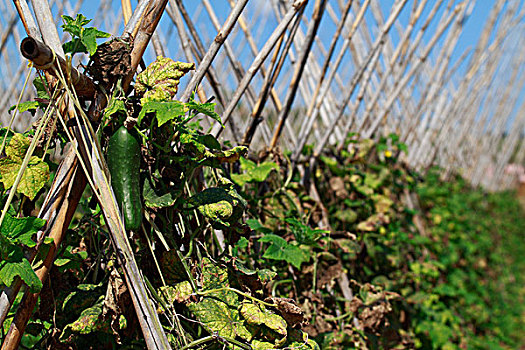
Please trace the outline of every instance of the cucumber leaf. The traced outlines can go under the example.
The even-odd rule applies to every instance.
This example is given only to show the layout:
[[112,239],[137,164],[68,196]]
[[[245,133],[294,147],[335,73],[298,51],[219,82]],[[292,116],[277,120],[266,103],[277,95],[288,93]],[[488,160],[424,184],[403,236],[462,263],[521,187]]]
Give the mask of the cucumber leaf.
[[258,240],[258,241],[262,243],[268,242],[272,244],[264,251],[263,258],[275,260],[283,260],[291,264],[298,269],[300,269],[301,264],[310,260],[310,256],[303,250],[299,247],[295,245],[290,244],[285,240],[281,237],[274,234],[267,234]]
[[[21,134],[14,135],[6,148],[6,153],[7,157],[0,159],[0,169],[1,181],[7,190],[12,187],[21,168],[24,155],[28,148],[30,143],[29,139]],[[26,195],[29,199],[33,200],[36,195],[49,179],[50,174],[48,164],[43,161],[38,157],[32,156],[17,188],[17,192]]]
[[38,292],[42,289],[42,283],[33,270],[30,263],[24,256],[21,247],[17,246],[12,246],[6,260],[0,261],[0,283],[10,287],[17,276],[20,277],[33,293]]
[[137,123],[139,126],[146,113],[154,112],[159,126],[161,126],[167,122],[183,115],[186,111],[184,104],[178,101],[161,102],[159,101],[151,101],[144,103],[138,117]]

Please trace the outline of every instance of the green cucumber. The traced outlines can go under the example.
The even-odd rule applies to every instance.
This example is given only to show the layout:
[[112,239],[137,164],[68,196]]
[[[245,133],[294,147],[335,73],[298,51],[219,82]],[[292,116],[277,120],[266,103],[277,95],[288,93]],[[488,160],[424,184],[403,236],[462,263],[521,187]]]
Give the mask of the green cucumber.
[[125,226],[127,230],[137,231],[140,227],[142,219],[142,206],[140,194],[140,145],[136,138],[124,127],[122,126],[110,137],[107,152],[107,162],[109,170],[111,174],[111,184],[119,206],[123,214]]

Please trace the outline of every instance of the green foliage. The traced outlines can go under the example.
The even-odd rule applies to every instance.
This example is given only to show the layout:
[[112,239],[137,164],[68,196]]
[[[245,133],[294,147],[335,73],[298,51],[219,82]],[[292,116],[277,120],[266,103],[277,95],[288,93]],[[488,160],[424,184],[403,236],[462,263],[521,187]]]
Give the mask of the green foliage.
[[20,277],[29,287],[31,291],[36,292],[42,288],[42,284],[34,272],[29,262],[23,254],[22,246],[34,247],[36,243],[32,238],[35,233],[44,226],[45,221],[37,218],[27,217],[29,218],[16,218],[7,212],[0,228],[0,254],[2,259],[0,261],[0,282],[7,286],[11,286],[16,276]]
[[258,240],[258,241],[262,243],[271,243],[269,247],[265,251],[262,257],[267,259],[278,260],[282,260],[294,266],[298,269],[300,269],[302,263],[304,263],[310,260],[309,254],[296,245],[290,244],[285,240],[281,237],[274,234],[267,234]]
[[13,111],[11,110],[17,109],[19,113],[24,113],[22,112],[30,111],[32,115],[33,115],[40,106],[40,103],[36,101],[28,101],[20,103],[16,106],[11,106],[8,111]]
[[110,37],[110,35],[93,27],[84,27],[92,21],[81,14],[77,14],[76,19],[66,15],[61,15],[64,22],[62,26],[63,31],[68,33],[72,36],[72,40],[63,44],[64,52],[73,54],[78,53],[87,53],[91,56],[97,51],[97,43],[96,39]]
[[140,124],[146,113],[155,113],[157,121],[159,127],[165,123],[169,121],[180,117],[184,115],[185,111],[184,104],[178,101],[163,102],[161,101],[148,101],[143,105],[140,113],[138,117],[138,124]]
[[264,162],[258,165],[254,162],[243,157],[240,160],[241,174],[232,174],[231,177],[233,181],[237,184],[242,187],[247,183],[258,182],[262,182],[266,180],[272,170],[280,170],[276,163],[270,162]]

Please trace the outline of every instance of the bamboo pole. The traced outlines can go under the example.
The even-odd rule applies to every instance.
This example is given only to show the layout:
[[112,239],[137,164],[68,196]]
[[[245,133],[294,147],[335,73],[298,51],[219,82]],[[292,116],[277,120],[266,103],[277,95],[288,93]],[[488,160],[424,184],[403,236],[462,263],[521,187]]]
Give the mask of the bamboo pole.
[[[311,99],[311,101],[306,112],[306,116],[311,116],[317,99],[329,68],[333,54],[334,54],[336,45],[341,35],[341,33],[346,23],[353,1],[354,0],[348,0],[342,10],[342,15],[340,20],[338,21],[336,30],[332,38],[328,51],[325,56],[325,58],[318,81]],[[293,156],[293,160],[297,160],[307,140],[308,136],[305,132],[307,130],[311,130],[312,126],[308,125],[316,120],[315,119],[306,117],[303,123],[298,138],[298,143],[296,144]],[[329,10],[332,6],[328,6]]]
[[[299,16],[297,16],[291,26],[290,34],[287,39],[282,52],[280,49],[284,40],[284,32],[281,36],[273,55],[270,66],[270,73],[265,76],[260,95],[253,108],[251,113],[249,122],[245,127],[242,144],[248,146],[251,142],[257,127],[263,120],[261,116],[264,106],[275,84],[290,50],[300,22]],[[262,129],[271,133],[266,123]],[[270,144],[270,137],[264,140],[266,145]],[[281,108],[276,113],[280,113]]]
[[407,1],[405,0],[399,0],[395,3],[394,8],[375,41],[366,59],[356,72],[351,81],[343,99],[343,105],[338,110],[335,120],[332,124],[326,131],[321,139],[314,149],[314,157],[318,157],[325,146],[335,126],[343,116],[345,107],[348,103],[354,92],[355,88],[370,65],[376,64],[379,53],[379,49],[383,46],[385,38],[392,26],[404,7]]
[[[384,73],[378,87],[374,90],[376,91],[372,98],[370,103],[366,107],[365,116],[361,119],[364,123],[375,107],[379,98],[389,79],[394,69],[395,65],[403,50],[407,45],[413,30],[426,5],[426,0],[420,2],[418,7],[413,9],[409,23],[395,51],[390,59],[387,69]],[[347,121],[343,134],[347,135],[355,121],[357,112],[365,95],[365,90],[368,86],[374,66],[368,70],[361,84],[360,90],[357,96],[357,102],[352,107],[350,116]],[[338,148],[340,149],[344,144],[342,139]]]
[[[224,24],[212,43],[206,54],[205,54],[196,71],[193,75],[184,92],[181,98],[183,102],[189,100],[191,93],[201,81],[204,76],[206,71],[211,64],[217,53],[232,30],[237,20],[247,4],[248,0],[239,0],[230,13]],[[178,4],[182,0],[176,0]]]
[[309,55],[311,50],[314,39],[319,27],[320,22],[322,18],[326,4],[326,0],[317,0],[314,7],[314,11],[302,50],[296,63],[296,67],[283,107],[279,113],[277,125],[274,131],[273,137],[270,145],[270,149],[275,148],[279,137],[282,131],[285,122],[296,94],[299,82],[301,78]]
[[[296,0],[294,3],[261,50],[253,61],[245,76],[244,76],[237,89],[233,95],[223,114],[223,123],[225,123],[229,120],[232,113],[247,87],[257,71],[259,69],[266,58],[273,49],[282,34],[286,29],[295,15],[300,11],[303,6],[305,6],[308,0]],[[215,125],[211,133],[218,137],[222,130],[219,125]]]
[[[202,61],[204,58],[206,50],[204,49],[204,45],[200,38],[197,30],[181,1],[176,2],[178,10],[181,16],[175,16],[171,18],[176,22],[177,27],[180,32],[184,31],[184,27],[181,20],[183,18],[187,26],[195,44],[196,51],[196,55],[199,59],[199,63],[198,67],[202,67]],[[217,100],[222,108],[226,105],[227,98],[220,87],[219,76],[212,67],[208,65],[207,69],[202,69],[200,74],[206,73],[208,76],[208,81],[215,93]],[[237,141],[238,135],[236,123],[233,119],[227,126],[232,129],[232,136],[235,141]],[[185,90],[185,93],[191,93],[192,89],[188,90],[190,82]]]
[[428,56],[438,40],[439,40],[441,36],[448,27],[454,18],[466,4],[463,2],[456,6],[454,12],[443,22],[440,25],[433,37],[429,42],[416,62],[412,64],[411,68],[401,81],[392,95],[390,96],[382,110],[380,116],[376,118],[368,129],[364,131],[362,135],[364,138],[368,138],[375,132],[379,125],[386,117],[389,111],[399,94],[405,87],[413,75],[417,72],[421,65]]
[[[306,139],[313,127],[315,121],[320,112],[322,105],[338,69],[348,48],[350,45],[352,39],[364,17],[370,3],[370,0],[365,0],[354,19],[351,29],[346,37],[331,69],[330,73],[323,86],[316,101],[316,105],[306,117],[310,121],[304,125],[304,129],[299,132],[304,136],[295,150],[294,159],[297,160],[307,139]],[[343,105],[348,104],[351,94],[348,100],[344,98]],[[334,120],[335,122],[337,119],[337,114]],[[344,110],[340,112],[343,113]]]

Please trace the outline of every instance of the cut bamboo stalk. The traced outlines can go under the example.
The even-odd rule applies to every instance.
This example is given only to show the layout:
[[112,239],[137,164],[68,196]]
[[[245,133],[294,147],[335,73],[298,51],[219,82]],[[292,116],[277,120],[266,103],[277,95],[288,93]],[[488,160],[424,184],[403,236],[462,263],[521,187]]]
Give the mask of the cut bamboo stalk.
[[[335,51],[335,48],[347,19],[354,0],[348,0],[342,10],[342,16],[337,25],[336,30],[332,38],[327,54],[326,53],[324,63],[321,69],[321,73],[316,86],[306,113],[306,116],[310,116],[313,111],[317,97],[318,96],[331,62],[332,57]],[[307,140],[308,135],[305,135],[300,133],[296,147],[292,159],[297,160]],[[314,122],[313,117],[311,120],[306,117],[300,132],[302,132],[307,129],[312,129],[307,125]]]
[[[464,22],[470,14],[469,8],[465,7],[463,14],[459,15],[454,25],[446,39],[441,51],[436,61],[444,63],[439,65],[436,64],[426,85],[416,109],[416,113],[412,119],[408,121],[406,130],[401,137],[402,141],[410,144],[410,150],[408,158],[410,164],[414,154],[417,154],[421,147],[417,148],[416,142],[420,145],[426,144],[436,121],[434,113],[436,105],[436,97],[439,91],[443,91],[448,79],[445,77],[452,55],[462,31]],[[412,135],[414,139],[414,143],[409,139]],[[462,62],[461,56],[458,62]],[[416,129],[418,123],[421,125]],[[454,66],[451,70],[455,70]]]
[[[407,45],[413,30],[426,5],[426,0],[422,0],[419,5],[413,12],[409,21],[409,23],[395,51],[390,59],[387,69],[384,73],[378,87],[374,90],[376,91],[366,109],[362,122],[365,122],[374,108],[394,69],[395,65],[403,50]],[[365,73],[363,81],[361,83],[360,90],[357,96],[357,101],[352,107],[350,116],[347,121],[343,134],[346,135],[350,132],[351,127],[355,121],[357,112],[365,95],[365,90],[368,86],[375,64],[371,64],[371,68]],[[340,142],[339,149],[344,145],[344,142]]]
[[[248,146],[251,142],[257,127],[263,120],[261,116],[264,106],[276,82],[276,80],[281,71],[290,49],[297,29],[300,23],[299,16],[297,16],[294,21],[291,27],[290,34],[287,39],[282,52],[280,49],[284,40],[284,32],[281,37],[274,52],[274,54],[271,60],[270,69],[269,68],[270,74],[267,74],[264,80],[260,95],[253,108],[251,113],[249,122],[245,128],[242,144]],[[270,144],[270,138],[265,140],[266,145]],[[280,109],[276,112],[279,113]]]
[[[320,112],[321,106],[322,105],[338,69],[355,33],[364,17],[370,3],[370,0],[365,0],[365,1],[360,8],[354,20],[350,31],[346,37],[332,67],[329,75],[325,82],[317,99],[315,107],[306,117],[309,121],[306,125],[305,129],[300,131],[303,137],[299,146],[306,144],[306,139],[310,133],[316,119]],[[303,148],[297,147],[295,151],[295,157],[297,159]],[[342,105],[348,104],[351,96],[348,98],[348,102],[345,98]],[[334,120],[337,124],[337,114]]]
[[[205,56],[206,51],[194,24],[181,1],[177,1],[177,7],[189,30],[195,44],[196,51],[196,55],[199,59],[199,63],[198,67],[202,67],[202,62]],[[221,107],[224,108],[226,104],[227,98],[220,86],[219,80],[219,76],[212,67],[208,65],[207,69],[202,69],[200,74],[207,74],[209,83],[212,88]],[[233,120],[226,125],[233,131],[231,135],[235,142],[238,142],[239,134],[235,120]],[[177,21],[176,25],[182,32],[183,26],[180,16],[176,16],[171,19]],[[191,93],[191,90],[188,90],[189,85],[192,82],[190,81],[185,89],[185,93]]]
[[[200,61],[200,57],[197,53],[195,48],[192,44],[190,39],[184,27],[182,18],[179,11],[175,10],[173,3],[170,3],[166,10],[170,18],[175,25],[176,26],[182,48],[184,52],[187,61],[190,62],[194,61],[194,56],[199,63]],[[197,93],[201,102],[206,103],[207,99],[202,86],[198,86]],[[194,51],[195,55],[191,52]]]
[[[25,58],[33,62],[33,66],[37,69],[55,71],[52,67],[58,68],[58,64],[63,71],[67,71],[68,65],[66,61],[61,57],[54,54],[50,47],[32,37],[27,37],[20,43],[20,51]],[[71,79],[69,82],[74,86],[79,96],[90,97],[94,96],[96,89],[94,83],[90,78],[79,72],[74,67],[70,67],[71,75],[70,74]]]

